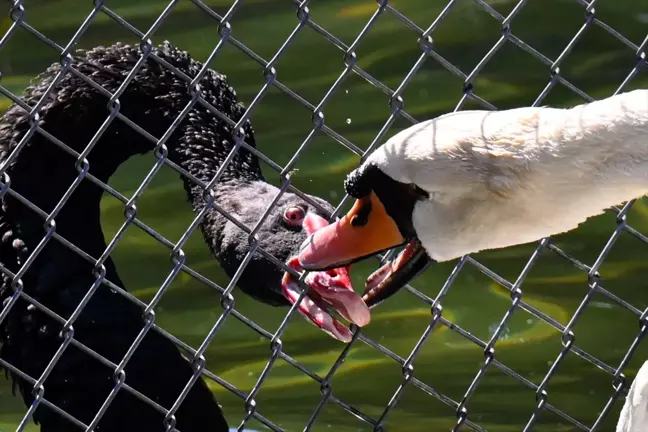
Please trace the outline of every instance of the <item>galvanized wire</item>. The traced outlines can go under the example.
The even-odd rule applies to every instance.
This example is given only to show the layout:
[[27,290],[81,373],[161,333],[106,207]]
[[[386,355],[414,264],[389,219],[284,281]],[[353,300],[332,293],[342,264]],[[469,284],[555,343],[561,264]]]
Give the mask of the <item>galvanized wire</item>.
[[[547,238],[540,241],[515,281],[509,281],[467,255],[460,259],[434,299],[410,286],[405,288],[431,308],[429,324],[408,356],[404,358],[365,336],[353,325],[354,339],[342,349],[337,360],[325,376],[320,376],[284,352],[281,338],[296,307],[292,306],[275,332],[268,331],[235,309],[232,291],[253,254],[260,253],[286,271],[293,271],[257,245],[256,232],[283,193],[290,190],[315,206],[319,206],[291,184],[290,174],[315,136],[322,132],[363,159],[381,143],[398,117],[415,124],[417,120],[404,109],[403,92],[425,62],[435,62],[463,81],[463,90],[454,111],[461,110],[470,100],[490,110],[497,108],[480,96],[474,79],[504,45],[513,44],[546,65],[549,80],[532,105],[539,106],[553,87],[562,86],[587,101],[594,100],[561,74],[560,66],[589,27],[598,26],[635,54],[635,62],[628,65],[628,73],[614,93],[622,92],[641,69],[648,66],[646,55],[648,36],[638,46],[598,18],[594,7],[597,0],[573,0],[584,10],[584,22],[559,55],[552,60],[515,35],[511,23],[528,1],[520,0],[505,17],[483,0],[470,0],[500,24],[500,37],[472,71],[463,71],[435,51],[434,32],[458,1],[450,0],[428,28],[421,28],[386,0],[379,0],[373,14],[351,44],[346,44],[312,19],[308,0],[293,0],[296,16],[295,28],[270,60],[266,60],[232,36],[232,19],[243,0],[235,0],[223,16],[199,0],[190,0],[213,19],[220,37],[197,77],[190,78],[154,54],[151,38],[179,1],[171,0],[149,29],[141,31],[112,10],[101,0],[95,0],[92,9],[66,46],[60,46],[26,22],[24,0],[14,0],[10,12],[12,24],[0,41],[0,51],[18,29],[27,31],[59,54],[62,68],[51,84],[53,89],[64,74],[71,73],[110,98],[108,117],[81,154],[39,127],[39,114],[49,92],[34,106],[28,106],[1,84],[0,93],[29,112],[30,128],[0,168],[0,197],[9,193],[44,219],[44,237],[16,274],[0,265],[0,270],[11,278],[14,293],[0,310],[0,323],[20,297],[62,324],[61,344],[40,377],[31,377],[1,358],[0,365],[32,384],[35,398],[17,429],[24,429],[39,404],[45,405],[82,429],[93,431],[118,391],[130,392],[165,415],[165,425],[172,430],[175,425],[175,413],[193,384],[201,375],[216,382],[239,397],[244,403],[246,413],[239,426],[242,430],[253,417],[271,430],[281,431],[278,420],[265,417],[255,399],[277,359],[281,359],[320,384],[322,397],[303,429],[310,430],[326,404],[335,404],[380,431],[405,389],[414,386],[456,411],[456,423],[453,430],[486,431],[470,415],[470,400],[488,370],[494,368],[536,392],[536,405],[523,430],[531,430],[543,410],[550,411],[579,430],[596,431],[615,401],[626,393],[628,386],[623,371],[648,329],[648,309],[642,311],[605,289],[599,277],[599,268],[621,234],[625,232],[648,244],[648,238],[625,223],[634,200],[615,210],[617,225],[594,264],[589,266],[564,252]],[[21,278],[46,244],[52,240],[60,242],[94,265],[95,281],[72,315],[66,320],[24,292]],[[143,63],[150,57],[186,81],[191,100],[166,132],[158,140],[121,113],[119,98]],[[73,324],[91,297],[103,284],[143,308],[143,324],[140,333],[120,362],[115,364],[74,339]],[[140,39],[141,58],[119,88],[112,94],[72,67],[73,48],[98,14],[104,14]],[[48,214],[13,190],[6,169],[34,134],[39,134],[74,157],[78,175],[52,212]],[[165,143],[182,119],[197,103],[229,124],[235,132],[235,145],[213,179],[206,185],[169,159]],[[125,220],[100,257],[96,259],[56,233],[56,215],[83,179],[89,180],[123,203]],[[47,377],[70,344],[112,369],[115,386],[90,424],[84,424],[46,398]],[[126,384],[124,368],[148,331],[159,332],[187,353],[196,371],[172,407],[163,407]],[[283,167],[245,142],[241,128],[272,86],[312,111],[312,127],[289,162]],[[245,148],[278,172],[281,180],[280,191],[252,231],[215,203],[212,188],[240,148]],[[132,197],[126,197],[88,172],[87,156],[115,118],[126,123],[152,143],[157,160]],[[401,366],[403,379],[379,417],[373,417],[336,396],[331,380],[354,345],[364,343]],[[186,265],[183,247],[209,208],[219,211],[248,234],[251,248],[227,287],[221,287]],[[204,188],[206,204],[175,244],[137,218],[137,200],[164,164]],[[433,330],[443,325],[483,350],[484,360],[460,401],[448,397],[414,376],[416,356]],[[155,324],[155,308],[170,284],[181,271],[221,293],[222,312],[199,347],[194,349]],[[138,227],[170,250],[173,267],[149,303],[145,303],[107,279],[104,264],[130,226]],[[511,302],[489,340],[482,340],[443,316],[443,301],[458,275],[465,266],[472,266],[510,292]],[[342,52],[341,72],[320,101],[311,103],[277,79],[276,63],[296,37],[307,26]],[[207,369],[204,354],[208,345],[229,317],[240,320],[270,342],[271,353],[265,368],[250,392],[244,392]],[[266,81],[237,123],[233,121],[203,99],[197,85],[210,63],[228,43],[258,62]],[[566,326],[524,301],[522,284],[543,251],[551,251],[588,275],[589,290]],[[350,74],[356,74],[385,94],[391,112],[365,152],[325,123],[324,108]],[[561,332],[562,348],[538,385],[496,359],[496,343],[513,315],[521,310]],[[611,376],[610,397],[592,426],[583,424],[549,402],[547,385],[567,355],[576,355],[607,373]],[[605,296],[637,317],[639,330],[620,363],[610,366],[577,345],[573,329],[594,294]],[[421,54],[396,89],[392,89],[358,66],[356,49],[384,15],[390,15],[408,27],[420,48]],[[349,198],[345,195],[332,216],[337,216]]]

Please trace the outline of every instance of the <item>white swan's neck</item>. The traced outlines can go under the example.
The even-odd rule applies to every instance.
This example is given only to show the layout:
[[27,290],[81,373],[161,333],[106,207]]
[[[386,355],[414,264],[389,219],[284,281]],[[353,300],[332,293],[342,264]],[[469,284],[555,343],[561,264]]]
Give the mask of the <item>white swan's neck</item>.
[[[620,94],[606,99],[579,106],[568,110],[554,110],[555,126],[548,122],[546,140],[556,139],[557,157],[575,157],[614,175],[614,167],[631,165],[638,159],[644,162],[648,157],[648,90],[636,90],[636,91]],[[619,172],[620,177],[626,177],[625,173]]]
[[616,432],[643,432],[648,431],[648,362],[645,362],[638,372],[632,384],[623,407],[620,414],[616,429]]
[[414,126],[394,136],[368,158],[394,179],[408,183],[415,183],[430,193],[430,200],[418,203],[414,212],[413,221],[420,239],[432,258],[442,261],[486,249],[499,248],[534,241],[547,236],[572,230],[589,217],[601,213],[604,209],[644,194],[648,192],[648,90],[637,90],[569,109],[541,108],[521,108],[503,111],[468,111],[449,114]]

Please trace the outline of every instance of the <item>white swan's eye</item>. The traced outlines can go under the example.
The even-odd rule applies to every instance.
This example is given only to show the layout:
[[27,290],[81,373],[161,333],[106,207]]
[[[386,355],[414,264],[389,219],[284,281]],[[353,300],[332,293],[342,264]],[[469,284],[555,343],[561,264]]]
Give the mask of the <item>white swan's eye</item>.
[[305,212],[303,208],[299,207],[291,207],[286,209],[283,216],[286,223],[291,226],[301,226],[305,216]]

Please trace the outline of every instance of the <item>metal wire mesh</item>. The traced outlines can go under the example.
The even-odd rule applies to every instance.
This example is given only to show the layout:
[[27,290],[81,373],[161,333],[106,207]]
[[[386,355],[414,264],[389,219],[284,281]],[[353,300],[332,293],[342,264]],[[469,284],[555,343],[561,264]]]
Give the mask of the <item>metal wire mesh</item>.
[[[414,386],[456,411],[456,429],[486,431],[470,414],[470,400],[488,370],[494,368],[518,381],[535,393],[536,406],[523,430],[531,430],[543,410],[548,410],[579,430],[596,431],[616,400],[623,395],[628,386],[623,371],[648,329],[648,310],[640,310],[604,288],[599,278],[599,269],[621,233],[628,233],[648,244],[648,238],[625,223],[633,201],[615,210],[617,224],[605,246],[592,266],[577,260],[546,239],[540,241],[524,268],[512,283],[469,256],[460,259],[434,299],[408,285],[408,290],[430,308],[430,322],[407,358],[400,356],[355,329],[354,340],[341,351],[337,360],[325,376],[321,376],[284,352],[281,340],[295,307],[290,308],[278,329],[269,332],[235,309],[232,290],[253,253],[266,253],[257,246],[255,234],[263,219],[248,233],[252,248],[227,287],[222,288],[185,264],[183,246],[209,207],[199,213],[177,242],[170,241],[138,219],[134,205],[160,168],[166,165],[186,176],[191,176],[167,158],[166,141],[179,121],[159,139],[150,135],[119,112],[118,99],[146,58],[152,58],[166,67],[175,69],[152,53],[152,37],[179,1],[171,0],[149,29],[140,31],[99,0],[95,0],[91,11],[65,47],[59,45],[30,25],[25,18],[25,6],[23,0],[14,0],[10,12],[12,24],[0,41],[0,50],[19,28],[30,33],[59,54],[63,67],[59,75],[73,73],[110,98],[111,108],[107,119],[83,152],[79,154],[45,131],[34,120],[18,146],[0,168],[3,181],[0,195],[9,194],[28,206],[44,219],[45,236],[18,272],[14,273],[4,267],[0,270],[12,278],[14,294],[0,312],[1,322],[19,298],[25,299],[63,325],[61,345],[41,377],[32,377],[0,358],[0,365],[32,383],[36,400],[29,408],[17,430],[23,430],[39,404],[47,406],[80,428],[93,430],[119,390],[131,392],[157,409],[171,419],[186,395],[182,393],[172,407],[162,407],[124,382],[123,371],[146,333],[152,331],[162,333],[190,355],[196,367],[187,389],[201,374],[237,395],[244,403],[246,414],[239,426],[243,428],[254,418],[273,431],[282,431],[276,420],[264,416],[255,399],[276,361],[282,359],[321,385],[321,401],[314,409],[304,430],[310,430],[326,404],[335,404],[378,430],[382,430],[385,422],[405,389]],[[639,46],[596,17],[595,1],[574,0],[584,10],[584,23],[556,59],[551,59],[517,37],[512,30],[511,23],[528,1],[520,0],[506,17],[483,0],[471,0],[501,24],[500,38],[472,71],[466,73],[436,52],[433,38],[434,31],[458,1],[450,0],[429,28],[421,28],[386,0],[379,0],[372,15],[350,46],[316,23],[309,10],[309,1],[293,2],[296,14],[295,28],[270,60],[264,59],[232,36],[232,18],[243,1],[236,0],[222,17],[200,0],[190,1],[215,20],[220,38],[204,65],[209,65],[227,43],[234,46],[259,64],[266,81],[241,119],[235,123],[203,100],[198,90],[180,116],[185,116],[195,104],[201,104],[238,130],[273,86],[312,111],[312,127],[286,166],[280,166],[237,136],[235,148],[209,185],[194,179],[207,191],[216,182],[239,148],[244,147],[276,170],[283,182],[279,194],[263,216],[286,190],[301,194],[291,183],[290,174],[315,135],[326,134],[357,155],[365,156],[383,141],[396,119],[401,117],[415,124],[416,119],[404,109],[403,92],[425,62],[436,62],[464,81],[463,92],[454,110],[460,110],[469,100],[489,109],[497,108],[480,97],[473,85],[478,74],[505,44],[514,44],[546,66],[550,79],[532,105],[539,106],[553,87],[563,86],[587,101],[594,100],[561,75],[560,66],[587,29],[596,25],[635,54],[635,63],[627,65],[628,74],[615,91],[620,93],[647,63],[648,35]],[[96,281],[70,318],[65,319],[24,293],[21,278],[44,246],[53,239],[63,244],[94,265]],[[72,329],[74,322],[95,291],[103,285],[111,288],[139,305],[143,309],[144,324],[140,333],[120,363],[114,364],[75,340]],[[6,168],[33,134],[40,134],[75,157],[78,176],[54,210],[48,214],[12,190]],[[109,93],[70,66],[73,48],[98,14],[104,14],[140,39],[141,58],[117,92]],[[96,260],[56,233],[55,219],[58,213],[76,187],[84,179],[91,181],[124,204],[125,221],[100,258]],[[84,424],[46,398],[47,378],[69,344],[114,369],[115,387],[91,424]],[[157,161],[130,199],[88,173],[87,156],[114,118],[126,122],[154,144]],[[172,270],[149,303],[143,302],[106,279],[103,264],[130,226],[137,227],[171,250]],[[336,396],[331,380],[355,344],[366,344],[394,361],[402,370],[402,384],[397,388],[380,416],[371,416]],[[219,291],[223,310],[201,345],[195,350],[157,325],[154,310],[172,280],[182,272]],[[461,400],[454,400],[415,376],[414,369],[417,354],[432,331],[442,325],[483,349],[484,359]],[[277,79],[276,63],[299,33],[307,26],[343,52],[340,74],[320,101],[313,105]],[[467,266],[473,266],[510,292],[510,304],[489,340],[479,339],[443,315],[443,301],[458,274]],[[244,392],[205,368],[205,350],[225,321],[233,318],[244,323],[270,342],[271,352],[266,366],[250,392]],[[366,152],[326,125],[323,108],[351,74],[356,74],[384,93],[391,112]],[[521,286],[543,250],[550,250],[588,275],[589,289],[567,325],[563,325],[537,308],[525,302]],[[523,311],[557,329],[562,335],[562,348],[538,385],[496,359],[496,343],[513,314]],[[611,379],[610,398],[593,425],[582,424],[548,401],[548,383],[565,358],[572,355],[578,356],[609,374]],[[578,346],[573,329],[595,293],[605,296],[636,316],[640,328],[619,364],[609,365]],[[361,41],[384,15],[390,15],[407,26],[420,47],[420,56],[397,87],[392,89],[358,66],[356,51]],[[1,84],[0,91],[36,119],[45,99],[33,107],[27,106]],[[204,68],[194,80],[184,75],[189,92],[206,72]],[[344,197],[333,216],[340,212],[349,197]],[[288,270],[283,264],[269,256],[277,264]]]

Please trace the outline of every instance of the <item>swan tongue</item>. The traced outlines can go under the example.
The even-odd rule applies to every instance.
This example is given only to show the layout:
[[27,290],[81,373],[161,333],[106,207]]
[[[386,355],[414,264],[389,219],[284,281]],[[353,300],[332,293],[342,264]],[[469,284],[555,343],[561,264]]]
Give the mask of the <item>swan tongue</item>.
[[[340,268],[323,272],[311,272],[306,275],[303,282],[309,287],[309,291],[299,304],[298,309],[301,314],[314,324],[335,338],[348,343],[352,337],[351,331],[332,316],[327,310],[330,305],[336,310],[347,320],[361,327],[369,323],[370,319],[370,310],[359,295],[352,290],[347,268]],[[296,280],[290,273],[285,272],[282,282],[282,291],[285,297],[293,304],[298,301],[301,291]],[[297,258],[293,257],[287,264],[297,270],[301,270]]]
[[322,272],[314,272],[308,273],[304,281],[307,285],[319,295],[325,301],[329,303],[347,320],[361,327],[369,323],[370,319],[370,313],[369,309],[360,296],[353,291],[347,268],[335,269],[336,275],[332,271]]
[[[304,279],[304,283],[309,286],[309,290],[298,306],[299,312],[311,322],[338,340],[349,342],[352,337],[351,331],[326,311],[330,305],[347,320],[359,326],[364,326],[370,322],[370,310],[359,295],[353,291],[349,275],[348,266],[324,271],[309,272]],[[292,275],[286,272],[282,280],[282,292],[292,305],[299,299],[301,290]],[[328,221],[312,213],[308,213],[305,218],[303,224],[304,229],[308,235],[328,225]],[[302,270],[297,257],[291,257],[286,264],[298,271]]]
[[[302,300],[298,306],[298,311],[311,322],[334,338],[344,342],[350,342],[352,339],[352,334],[349,328],[343,325],[326,311],[326,305],[322,302],[311,299],[307,294]],[[299,299],[300,291],[296,283],[290,283],[286,284],[282,284],[283,294],[293,305]]]

